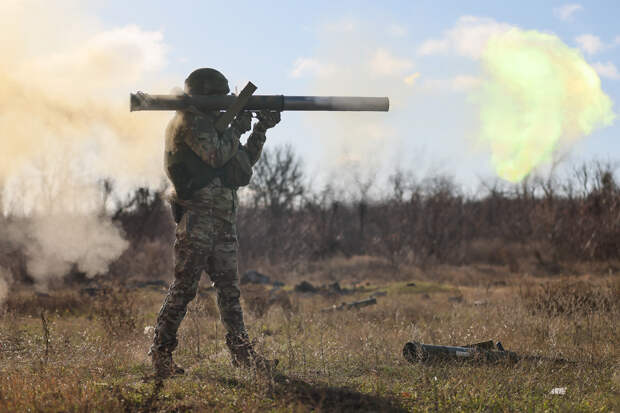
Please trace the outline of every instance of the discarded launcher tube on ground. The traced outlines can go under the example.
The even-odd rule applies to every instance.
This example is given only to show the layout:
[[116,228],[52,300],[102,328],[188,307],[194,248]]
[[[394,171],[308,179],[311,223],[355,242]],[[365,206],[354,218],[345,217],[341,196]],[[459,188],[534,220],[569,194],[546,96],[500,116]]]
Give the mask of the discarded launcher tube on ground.
[[489,362],[497,362],[503,360],[512,362],[516,362],[521,358],[514,352],[505,350],[500,342],[494,344],[492,340],[464,346],[443,346],[424,344],[416,342],[410,342],[406,343],[403,349],[403,355],[405,359],[412,363],[427,361],[458,360],[471,360]]
[[576,361],[558,357],[547,357],[535,355],[520,355],[511,351],[505,350],[499,340],[495,345],[492,340],[463,346],[443,346],[424,344],[417,342],[410,342],[406,343],[403,349],[403,355],[405,359],[412,363],[424,362],[447,361],[499,362],[504,361],[515,363],[521,360],[539,362],[547,362],[565,365],[566,364],[576,364]]
[[346,310],[357,309],[368,306],[377,304],[376,298],[372,297],[367,299],[353,302],[349,303],[343,303],[339,305],[334,305],[330,307],[320,310],[323,312],[337,311]]

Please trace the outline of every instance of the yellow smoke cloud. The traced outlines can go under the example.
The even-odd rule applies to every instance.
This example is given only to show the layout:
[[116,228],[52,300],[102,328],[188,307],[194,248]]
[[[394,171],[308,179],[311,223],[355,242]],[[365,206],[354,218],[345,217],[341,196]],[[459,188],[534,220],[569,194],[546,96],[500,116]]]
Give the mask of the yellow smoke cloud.
[[[106,30],[79,29],[79,22],[89,20],[69,2],[7,1],[0,4],[0,13],[8,24],[0,26],[0,43],[3,63],[0,67],[0,126],[2,145],[0,156],[0,180],[6,180],[18,173],[24,165],[51,150],[61,153],[79,148],[76,158],[86,154],[81,152],[85,146],[98,152],[87,169],[92,172],[124,180],[135,177],[152,182],[159,180],[161,164],[162,132],[169,114],[154,113],[135,115],[128,112],[128,93],[140,84],[144,86],[145,79],[165,64],[165,47],[160,33],[144,31],[135,25]],[[71,39],[58,35],[59,28],[71,27]],[[61,15],[53,10],[63,9],[70,13]]]
[[489,143],[492,153],[492,162],[500,177],[513,182],[520,181],[536,167],[550,161],[554,151],[587,135],[597,128],[611,124],[615,116],[612,110],[612,100],[602,91],[600,79],[594,70],[576,49],[568,48],[556,35],[513,29],[491,37],[481,57],[485,76],[478,99],[481,105],[481,138]]

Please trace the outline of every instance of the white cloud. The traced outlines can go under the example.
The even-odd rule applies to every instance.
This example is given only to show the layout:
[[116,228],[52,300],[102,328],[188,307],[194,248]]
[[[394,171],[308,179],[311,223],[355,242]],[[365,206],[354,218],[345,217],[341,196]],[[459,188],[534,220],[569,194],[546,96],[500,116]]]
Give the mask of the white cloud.
[[584,34],[576,37],[575,40],[580,48],[584,51],[589,54],[594,54],[603,50],[605,46],[599,37],[595,35],[589,34]]
[[515,26],[505,23],[501,23],[491,18],[471,16],[461,16],[455,26],[445,32],[442,38],[436,39],[430,39],[424,42],[418,49],[418,54],[423,55],[439,54],[453,52],[459,55],[475,59],[479,58],[486,44],[491,36],[505,32],[515,27]]
[[333,73],[335,69],[333,65],[327,64],[313,58],[300,57],[295,60],[292,71],[290,72],[290,76],[294,78],[299,78],[307,76],[314,77],[323,77],[328,76]]
[[572,20],[573,14],[584,9],[580,4],[574,3],[566,4],[556,8],[555,7],[553,11],[555,16],[560,19],[564,21],[568,21]]
[[[386,49],[382,48],[378,48],[373,52],[366,55],[368,60],[364,62],[365,69],[371,74],[375,76],[401,76],[410,71],[414,65],[410,59],[398,57],[394,55]],[[293,78],[311,77],[318,78],[334,77],[339,71],[344,69],[342,64],[327,63],[327,59],[319,59],[312,57],[299,57],[294,61],[292,71],[288,74]],[[358,71],[362,68],[358,67]]]
[[370,61],[370,69],[373,74],[388,76],[398,75],[408,71],[413,67],[413,63],[411,60],[404,58],[398,58],[385,49],[378,49],[374,54]]
[[450,42],[446,39],[429,39],[424,42],[418,49],[418,54],[423,55],[429,55],[434,54],[443,53],[447,52],[450,48]]
[[403,37],[407,35],[408,31],[406,27],[396,24],[392,24],[388,26],[387,31],[388,34],[394,37]]
[[595,70],[600,76],[605,77],[616,80],[620,79],[620,73],[615,65],[611,62],[604,63],[602,62],[597,62],[592,64],[592,66]]
[[359,25],[358,20],[350,17],[346,17],[339,20],[325,24],[321,25],[320,31],[325,32],[330,32],[335,34],[350,33],[358,29]]

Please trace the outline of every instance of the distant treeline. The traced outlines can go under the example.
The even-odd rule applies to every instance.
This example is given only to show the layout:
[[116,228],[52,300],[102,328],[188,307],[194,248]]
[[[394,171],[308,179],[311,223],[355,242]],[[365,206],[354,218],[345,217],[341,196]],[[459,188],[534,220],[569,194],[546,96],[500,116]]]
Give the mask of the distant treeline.
[[239,229],[243,262],[249,262],[266,257],[270,260],[288,262],[303,259],[322,259],[338,254],[348,256],[364,254],[386,257],[395,267],[404,264],[420,265],[488,263],[508,266],[517,272],[521,258],[528,255],[545,270],[553,272],[561,262],[608,261],[620,258],[620,189],[615,181],[613,164],[593,161],[574,168],[564,178],[528,179],[515,185],[487,184],[475,195],[466,195],[450,177],[439,176],[417,181],[413,175],[400,171],[395,172],[377,196],[369,196],[373,181],[357,182],[355,191],[344,192],[328,186],[318,193],[309,191],[300,175],[299,162],[291,148],[280,148],[266,154],[259,164],[250,188],[249,201],[241,210],[239,216]]
[[[529,260],[546,272],[553,273],[570,264],[578,262],[609,262],[620,259],[620,190],[614,177],[614,168],[610,163],[592,162],[576,167],[565,178],[529,179],[514,185],[486,184],[476,195],[466,195],[451,178],[439,176],[419,181],[403,171],[395,171],[378,195],[370,196],[374,181],[357,182],[355,190],[346,192],[329,185],[318,191],[310,189],[299,159],[290,146],[266,150],[256,167],[250,187],[243,190],[238,219],[241,268],[249,268],[259,263],[283,264],[325,259],[335,256],[373,255],[385,258],[396,269],[404,264],[425,267],[441,264],[463,265],[480,263],[505,266],[517,273],[523,262]],[[171,273],[174,226],[163,192],[141,187],[107,209],[113,221],[123,228],[125,238],[130,241],[130,248],[110,267],[109,276],[123,278],[169,278]],[[25,253],[0,238],[0,266],[9,269],[17,280],[29,280]],[[110,198],[115,188],[110,181],[103,181],[101,186],[104,199]],[[68,279],[83,278],[76,269]]]

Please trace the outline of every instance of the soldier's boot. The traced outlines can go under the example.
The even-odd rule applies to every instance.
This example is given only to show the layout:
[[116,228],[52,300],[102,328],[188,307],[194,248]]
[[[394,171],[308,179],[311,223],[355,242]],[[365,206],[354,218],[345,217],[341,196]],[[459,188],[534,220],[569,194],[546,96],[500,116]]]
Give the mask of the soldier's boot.
[[232,359],[232,363],[234,367],[241,368],[255,369],[259,373],[270,375],[273,374],[275,368],[279,362],[277,359],[273,360],[264,358],[253,349],[253,346],[248,337],[247,334],[237,335],[231,335],[230,333],[226,335],[226,343],[230,351]]
[[173,361],[171,353],[167,352],[150,351],[151,358],[154,371],[156,377],[160,379],[165,379],[170,377],[179,375],[183,375],[185,372],[183,368],[179,366]]

